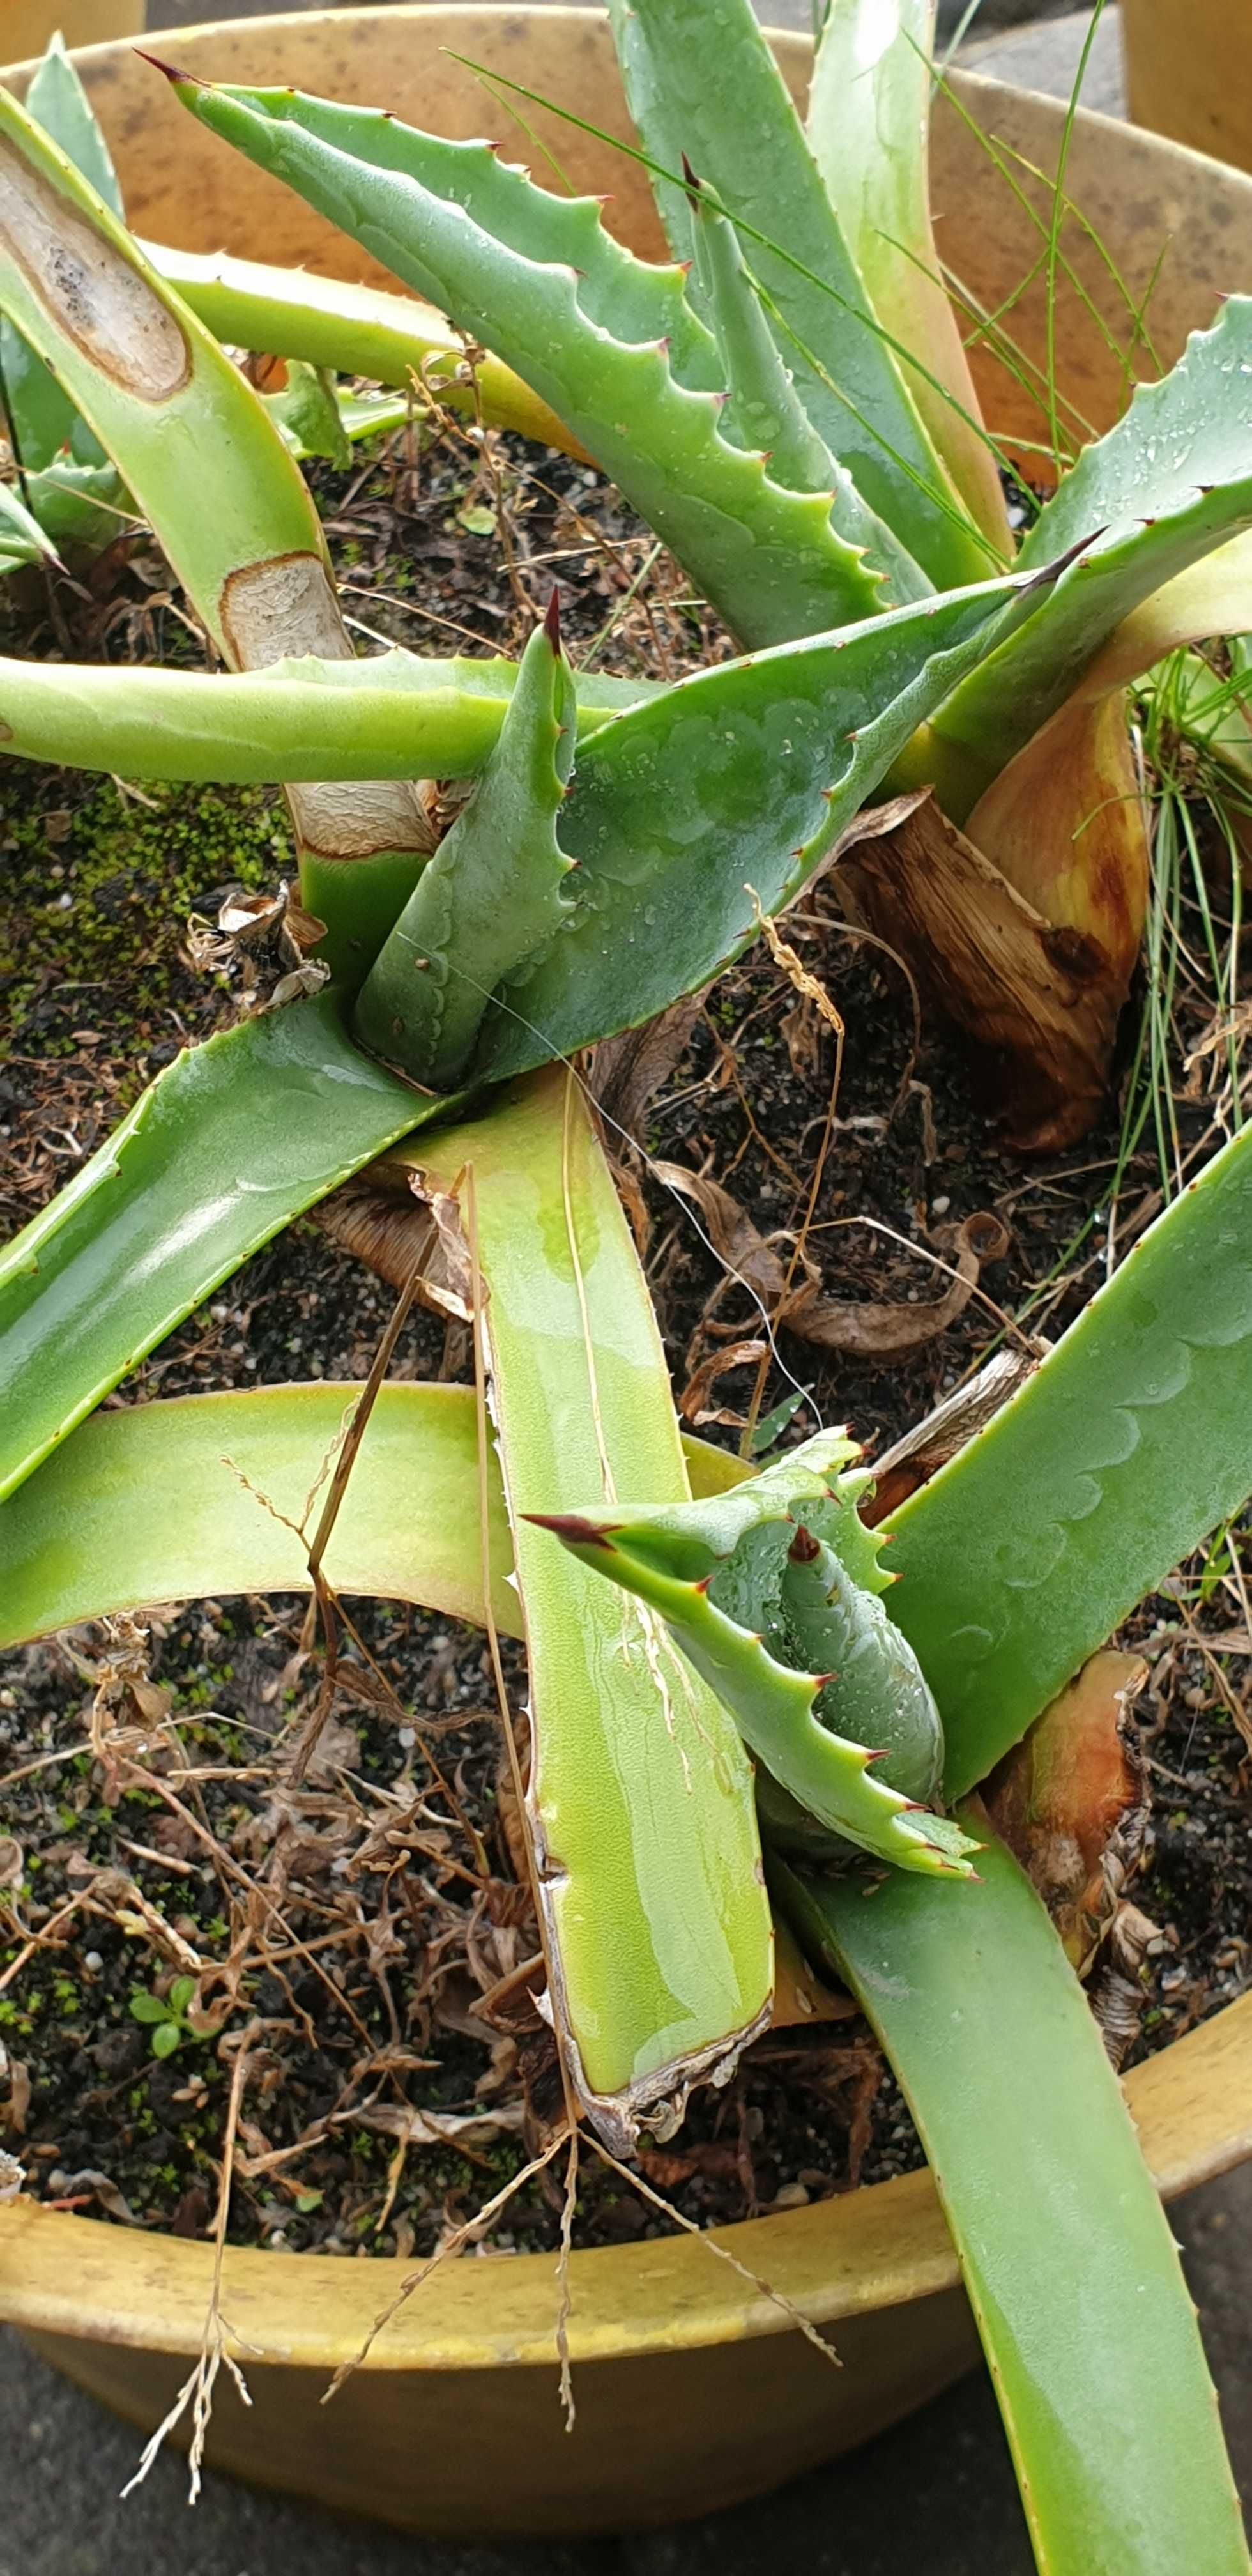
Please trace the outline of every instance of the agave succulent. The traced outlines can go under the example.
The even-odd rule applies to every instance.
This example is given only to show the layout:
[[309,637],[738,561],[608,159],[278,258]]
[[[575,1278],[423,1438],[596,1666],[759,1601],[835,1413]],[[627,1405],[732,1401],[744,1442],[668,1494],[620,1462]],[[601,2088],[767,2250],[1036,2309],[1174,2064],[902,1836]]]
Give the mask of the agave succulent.
[[[971,1794],[1133,1605],[1249,1489],[1252,1155],[1242,1134],[1159,1223],[1014,1401],[893,1519],[888,1596],[847,1442],[832,1434],[760,1477],[680,1436],[646,1287],[571,1054],[703,985],[813,876],[876,787],[944,743],[945,776],[971,780],[1007,701],[1042,713],[1081,631],[1122,663],[1127,613],[1166,576],[1233,533],[1252,501],[1236,471],[1138,537],[1117,526],[1068,560],[1090,479],[1016,569],[995,562],[997,493],[975,436],[943,464],[937,433],[867,306],[828,194],[768,91],[773,221],[795,197],[794,247],[773,271],[714,149],[719,84],[665,202],[693,235],[692,265],[650,270],[612,243],[593,208],[547,197],[487,154],[284,93],[187,92],[193,111],[345,214],[400,272],[503,354],[548,350],[531,388],[615,472],[754,650],[664,689],[573,674],[551,619],[513,665],[351,658],[320,528],[287,436],[155,261],[34,119],[0,99],[0,310],[157,531],[226,668],[221,676],[0,664],[0,715],[10,750],[143,776],[282,781],[324,978],[176,1060],[64,1192],[0,1255],[0,1525],[6,1642],[150,1600],[314,1582],[302,1505],[349,1411],[352,1463],[318,1581],[425,1602],[526,1640],[533,1751],[526,1812],[552,2013],[573,2102],[617,2151],[674,2126],[691,2085],[724,2076],[771,2011],[772,1904],[862,1995],[932,2143],[984,2337],[1004,2391],[1042,2562],[1055,2570],[1218,2575],[1247,2565],[1198,2339],[1173,2249],[1097,2033],[1048,1919]],[[384,1201],[420,1210],[427,1292],[473,1326],[476,1387],[284,1388],[96,1412],[102,1396],[261,1242],[365,1168]],[[629,75],[663,143],[675,107],[648,47],[648,8],[621,28]],[[458,821],[436,850],[422,779],[471,779]],[[778,482],[751,445],[771,404],[796,482]],[[365,343],[320,314],[319,363],[355,365]],[[1233,306],[1192,372],[1222,375],[1243,323]],[[356,312],[353,328],[411,335],[413,319]],[[834,309],[853,333],[835,368],[822,353]],[[1113,2377],[1123,2414],[1115,2444],[1098,2432]],[[301,289],[272,296],[296,338]],[[989,2188],[995,2155],[1022,2189]]]

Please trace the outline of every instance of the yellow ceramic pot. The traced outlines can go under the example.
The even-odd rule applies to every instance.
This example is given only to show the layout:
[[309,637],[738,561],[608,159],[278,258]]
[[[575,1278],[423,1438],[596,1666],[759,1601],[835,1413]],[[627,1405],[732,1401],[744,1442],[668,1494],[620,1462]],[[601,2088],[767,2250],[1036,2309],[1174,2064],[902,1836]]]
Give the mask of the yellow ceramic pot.
[[[919,2174],[725,2232],[742,2261],[831,2330],[845,2367],[830,2369],[768,2300],[686,2236],[575,2255],[572,2270],[577,2427],[567,2436],[557,2403],[555,2270],[549,2257],[467,2257],[436,2276],[396,2318],[328,2410],[319,2404],[330,2374],[355,2351],[404,2274],[401,2263],[228,2252],[221,2307],[249,2375],[251,2411],[219,2380],[208,2456],[247,2477],[431,2533],[576,2534],[665,2521],[743,2500],[879,2431],[958,2376],[978,2349],[931,2179]],[[605,23],[589,12],[389,7],[206,26],[170,43],[180,62],[205,77],[291,83],[340,98],[374,102],[453,135],[503,131],[500,113],[445,46],[514,75],[621,135],[628,131]],[[17,2204],[0,2209],[0,2311],[83,2385],[150,2432],[199,2352],[211,2287],[210,2249]],[[103,45],[80,57],[138,231],[204,252],[219,248],[376,280],[381,272],[299,202],[192,123],[127,46]],[[1229,285],[1252,279],[1252,184],[1145,135],[1080,115],[1071,141],[1068,188],[1104,241],[1132,299],[1143,295],[1163,243],[1167,245],[1151,307],[1154,346],[1168,362]],[[1228,2010],[1129,2077],[1128,2091],[1148,2159],[1163,2192],[1183,2191],[1252,2153],[1252,1997]],[[996,183],[966,124],[942,107],[934,140],[933,179],[943,253],[983,308],[1000,307],[1038,256],[1029,200]],[[1077,229],[1065,243],[1096,316],[1067,284],[1058,307],[1062,381],[1087,421],[1106,426],[1120,404],[1124,378],[1104,333],[1125,337],[1127,309],[1099,255]],[[658,247],[654,213],[636,167],[574,128],[551,128],[574,184],[612,193],[612,221],[642,250]],[[1061,109],[970,78],[958,90],[983,129],[1043,171],[1055,167]],[[1041,437],[1040,414],[1011,375],[976,354],[991,423],[1012,444]],[[1014,329],[1029,367],[1044,360],[1044,300],[1037,290],[1014,307]],[[778,56],[798,96],[807,80],[808,45],[782,36]]]
[[95,47],[142,33],[145,22],[145,0],[0,0],[0,47],[9,61],[25,60],[42,52],[52,34],[59,30],[69,48]]
[[1121,0],[1130,113],[1139,124],[1245,169],[1252,169],[1252,14],[1246,0]]

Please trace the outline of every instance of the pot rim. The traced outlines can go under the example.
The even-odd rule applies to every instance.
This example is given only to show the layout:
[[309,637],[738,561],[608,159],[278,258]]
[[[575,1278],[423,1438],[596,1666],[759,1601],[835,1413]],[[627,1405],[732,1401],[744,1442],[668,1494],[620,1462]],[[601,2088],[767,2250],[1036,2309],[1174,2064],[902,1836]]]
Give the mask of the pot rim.
[[[207,18],[169,32],[171,51],[201,38],[246,30],[249,37],[288,27],[296,15],[302,31],[385,19],[389,25],[416,25],[431,18],[431,0],[364,0],[364,5],[333,8],[269,10],[243,20]],[[1086,131],[1108,132],[1124,139],[1129,132],[1170,161],[1220,170],[1238,184],[1252,185],[1248,175],[1210,154],[1165,135],[1129,125],[1124,120],[1079,103],[1074,122]],[[1065,99],[967,67],[953,67],[943,76],[959,97],[968,99],[1025,98],[1054,112],[1059,129],[1069,114]],[[502,18],[527,18],[536,0],[522,0],[512,9],[499,0],[440,0],[438,14],[495,24]],[[591,0],[540,0],[545,24],[606,18],[608,12]],[[762,23],[774,51],[796,60],[811,56],[813,40],[801,30]],[[136,39],[125,35],[73,48],[74,61],[92,65],[125,49],[145,52]],[[40,56],[0,64],[0,84],[25,83],[38,67]],[[163,45],[165,32],[153,31]]]
[[[570,2355],[575,2363],[685,2350],[792,2330],[782,2299],[819,2325],[954,2290],[960,2275],[931,2172],[920,2170],[819,2203],[711,2232],[731,2261],[711,2260],[708,2241],[686,2234],[576,2252],[571,2259]],[[0,2208],[0,2320],[38,2332],[191,2356],[200,2354],[214,2274],[213,2247],[16,2201]],[[244,2362],[331,2371],[351,2359],[414,2267],[398,2257],[364,2260],[227,2247],[223,2263],[221,2304],[228,2342]],[[483,2254],[447,2262],[389,2324],[362,2366],[374,2372],[461,2371],[554,2364],[557,2288],[553,2256]],[[1124,2088],[1155,2183],[1166,2198],[1213,2178],[1252,2155],[1252,1992],[1130,2072]],[[392,5],[299,12],[301,32],[386,20],[389,33],[430,19],[429,6]],[[1252,195],[1251,180],[1187,146],[1135,133],[1179,177],[1219,172]],[[1064,104],[977,73],[958,73],[954,87],[968,101],[1027,98],[1065,120]],[[456,16],[481,23],[531,15],[484,0],[461,0]],[[178,31],[172,50],[240,26],[209,19]],[[1077,123],[1124,145],[1129,128],[1082,108]],[[84,68],[119,57],[129,38],[74,49]],[[777,49],[794,60],[812,48],[800,32],[768,29]],[[602,17],[598,9],[544,6],[544,23]],[[248,36],[291,26],[289,11],[247,21]],[[33,60],[0,68],[0,82],[22,86],[36,67]]]
[[[756,2277],[752,2283],[689,2234],[576,2252],[571,2260],[571,2359],[583,2362],[689,2349],[789,2330],[790,2318],[764,2282],[818,2325],[953,2290],[960,2274],[930,2172],[919,2170],[824,2202],[714,2231],[718,2245]],[[214,2270],[213,2248],[17,2202],[0,2209],[0,2319],[39,2331],[188,2355],[200,2353]],[[390,2323],[362,2366],[375,2371],[459,2371],[553,2364],[557,2300],[555,2260],[546,2254],[463,2256],[444,2265]],[[1249,1993],[1129,2073],[1125,2088],[1147,2161],[1166,2198],[1217,2176],[1252,2154],[1252,1997]],[[220,2307],[240,2358],[331,2371],[352,2357],[414,2267],[397,2256],[354,2262],[342,2258],[227,2247]]]

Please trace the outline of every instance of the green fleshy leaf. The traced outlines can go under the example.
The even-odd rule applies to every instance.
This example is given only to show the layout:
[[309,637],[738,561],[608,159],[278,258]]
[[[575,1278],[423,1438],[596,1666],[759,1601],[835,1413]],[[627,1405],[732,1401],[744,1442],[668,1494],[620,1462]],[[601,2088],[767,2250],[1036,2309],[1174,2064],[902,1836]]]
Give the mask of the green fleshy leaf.
[[0,1497],[9,1492],[176,1322],[285,1224],[434,1109],[351,1046],[326,995],[254,1017],[175,1059],[75,1178],[0,1254]]
[[933,586],[883,521],[862,527],[854,517],[848,494],[840,489],[847,476],[807,417],[791,374],[775,342],[763,304],[743,259],[735,229],[713,192],[696,179],[691,187],[695,268],[729,391],[722,419],[722,433],[746,450],[763,453],[772,479],[796,491],[835,494],[835,522],[848,534],[856,526],[871,562],[886,567],[881,605],[925,596]]
[[886,11],[879,0],[839,0],[827,9],[817,44],[807,106],[806,137],[870,304],[896,347],[917,355],[921,369],[897,360],[927,432],[972,516],[1005,561],[1014,550],[994,454],[982,431],[978,399],[957,322],[944,283],[931,220],[928,142],[933,83],[934,0],[899,0]]
[[58,562],[57,548],[37,518],[22,501],[18,487],[14,484],[0,482],[0,541],[7,564],[13,566],[42,560]]
[[[394,648],[367,660],[285,659],[255,673],[204,674],[147,667],[84,666],[0,659],[0,712],[7,754],[139,779],[205,781],[234,784],[433,775],[445,778],[471,776],[483,767],[500,733],[517,675],[517,664],[501,658],[435,660]],[[575,675],[580,739],[627,708],[663,693],[660,684],[583,672]]]
[[[964,513],[882,331],[750,0],[684,0],[680,34],[668,0],[611,0],[610,14],[631,111],[652,158],[677,174],[683,151],[732,216],[753,229],[740,235],[748,263],[778,310],[778,343],[810,419],[832,454],[848,468],[861,494],[937,587],[944,589],[979,579],[990,569],[989,551]],[[679,191],[661,182],[657,198],[678,257],[692,257],[691,215]]]
[[1252,1486],[1252,1127],[1245,1127],[1155,1223],[1030,1379],[984,1429],[894,1516],[891,1567],[899,1580],[892,1611],[921,1659],[942,1714],[947,1738],[946,1794],[957,1797],[986,1774],[1135,1606],[1216,1526],[1241,1508]]
[[[138,245],[7,92],[0,92],[0,159],[12,185],[13,211],[0,244],[0,307],[56,372],[152,526],[222,658],[235,667],[267,665],[288,646],[313,646],[329,658],[353,654],[331,577],[322,526],[298,466],[255,392],[208,332],[161,281]],[[327,781],[288,796],[301,854],[306,907],[324,922],[323,959],[346,982],[360,979],[405,898],[429,849],[429,826],[412,780],[373,782],[370,798],[344,797]],[[66,254],[66,277],[88,272],[110,280],[108,332],[82,334],[56,261],[27,255],[31,242],[56,237]],[[305,852],[315,881],[312,898],[304,880]]]
[[325,458],[341,471],[351,464],[351,445],[336,396],[335,379],[328,370],[294,360],[287,362],[287,384],[281,392],[261,397],[268,415],[276,422],[293,453],[300,458]]
[[[878,1541],[857,1516],[867,1477],[838,1472],[858,1451],[844,1434],[821,1434],[721,1500],[641,1512],[625,1507],[549,1517],[545,1524],[588,1569],[610,1579],[657,1611],[700,1677],[713,1688],[772,1777],[805,1811],[834,1832],[906,1869],[967,1877],[972,1844],[953,1824],[922,1807],[911,1785],[916,1771],[933,1792],[942,1758],[942,1732],[922,1671],[881,1603],[888,1579],[877,1566]],[[893,1769],[909,1776],[910,1794],[888,1785]]]
[[475,1069],[495,1079],[645,1020],[714,977],[758,935],[751,889],[768,915],[791,902],[928,714],[989,648],[1000,615],[1010,622],[1030,610],[1008,580],[916,604],[826,638],[815,638],[694,675],[601,729],[580,756],[561,820],[561,846],[579,864],[568,921],[535,965],[505,984],[483,1027]]
[[559,641],[554,598],[549,620],[530,637],[501,732],[479,782],[420,879],[358,996],[353,1026],[363,1045],[431,1090],[449,1091],[465,1072],[493,989],[556,936],[569,909],[562,888],[572,863],[560,850],[555,827],[573,764],[576,721],[574,681]]
[[137,524],[137,513],[122,481],[112,464],[79,464],[64,455],[43,470],[25,476],[31,508],[45,534],[60,553],[75,547],[95,553]]
[[1090,539],[1080,559],[1061,575],[1030,621],[965,680],[936,720],[936,731],[975,754],[969,802],[1070,696],[1089,661],[1130,612],[1190,565],[1252,527],[1252,296],[1230,296],[1211,330],[1193,334],[1178,364],[1160,383],[1139,386],[1122,418],[1105,437],[1085,449],[1027,535],[1019,561],[1024,568],[1058,560],[1071,545]]
[[154,2057],[164,2060],[176,2053],[181,2043],[182,2033],[178,2024],[163,2019],[160,2025],[153,2030],[151,2048]]
[[669,1504],[687,1492],[677,1421],[647,1285],[585,1095],[563,1066],[500,1094],[484,1115],[457,1127],[432,1127],[393,1158],[461,1209],[462,1234],[476,1246],[483,1291],[480,1326],[492,1388],[492,1421],[514,1532],[516,1584],[527,1640],[532,1756],[528,1796],[554,2013],[572,2040],[566,2057],[591,2118],[619,2152],[652,2104],[679,2102],[758,2029],[771,1989],[772,1945],[747,1760],[730,1716],[685,1670],[667,1638],[530,1524],[529,1514],[587,1491],[641,1490]]
[[125,220],[122,193],[108,145],[60,32],[54,33],[25,93],[26,112],[40,125],[115,217]]
[[881,2039],[920,2133],[959,2258],[1011,2446],[1039,2567],[1063,2576],[1246,2576],[1248,2557],[1196,2317],[1170,2232],[1094,2017],[1043,1907],[974,1802],[959,1820],[982,1840],[977,1882],[954,1895],[895,1872],[868,1895],[862,1877],[817,1879],[773,1863],[770,1889],[809,1957],[846,1980]]
[[[196,116],[356,236],[403,281],[443,305],[458,326],[490,344],[554,408],[688,568],[731,627],[751,644],[764,644],[870,615],[880,603],[881,583],[862,551],[873,529],[849,488],[850,526],[839,533],[828,495],[787,491],[772,480],[761,460],[728,442],[719,426],[725,393],[714,342],[685,302],[682,270],[642,264],[605,232],[595,201],[549,196],[483,144],[448,142],[407,128],[383,113],[324,103],[289,91],[255,91],[176,82],[177,93]],[[986,554],[977,550],[961,565],[973,578],[985,569]]]
[[155,2026],[167,2023],[169,2017],[167,2005],[162,1999],[146,1991],[139,1991],[131,1995],[128,2008],[132,2018],[139,2024]]
[[[0,324],[0,363],[23,466],[30,472],[46,466],[73,437],[77,463],[103,466],[104,453],[52,372],[10,323]],[[54,34],[26,92],[26,109],[119,220],[123,213],[120,188],[105,138],[59,32]]]
[[[238,1593],[308,1592],[309,1496],[321,1492],[327,1465],[364,1390],[359,1383],[317,1382],[192,1396],[99,1410],[73,1432],[0,1507],[0,1649],[93,1619],[168,1602]],[[371,1411],[326,1551],[325,1575],[333,1590],[408,1601],[483,1627],[489,1612],[481,1556],[479,1469],[474,1389],[435,1382],[384,1383]],[[490,1612],[501,1634],[518,1634],[521,1610],[511,1576],[513,1558],[496,1454],[486,1455]],[[731,1490],[747,1473],[736,1458],[689,1438],[683,1450],[695,1493]]]

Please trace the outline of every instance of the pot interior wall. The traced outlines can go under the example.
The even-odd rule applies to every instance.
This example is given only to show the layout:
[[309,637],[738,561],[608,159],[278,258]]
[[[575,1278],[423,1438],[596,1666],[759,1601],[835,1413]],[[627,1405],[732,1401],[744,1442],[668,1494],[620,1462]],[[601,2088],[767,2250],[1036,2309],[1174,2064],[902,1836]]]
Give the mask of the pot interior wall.
[[[1124,401],[1126,366],[1152,372],[1137,311],[1151,286],[1146,328],[1158,360],[1172,364],[1190,330],[1211,321],[1220,294],[1252,275],[1252,183],[1158,140],[1094,116],[1078,117],[1069,143],[1064,186],[1091,230],[1067,221],[1054,281],[1058,374],[1075,427],[1107,428]],[[521,161],[539,158],[505,107],[448,49],[558,101],[619,139],[629,132],[606,21],[594,10],[392,7],[301,14],[194,28],[168,40],[180,66],[206,79],[293,85],[347,101],[387,105],[398,117],[459,137],[490,133]],[[976,346],[975,366],[991,425],[1035,474],[1045,469],[1035,443],[1047,444],[1047,273],[1019,293],[1041,256],[1063,133],[1063,106],[964,75],[937,105],[931,169],[941,255],[983,315],[1016,298],[1005,320],[1020,353],[1010,369]],[[86,52],[80,64],[117,161],[134,229],[196,251],[225,250],[381,282],[386,274],[287,191],[190,121],[152,68],[124,45]],[[645,173],[609,145],[526,103],[525,114],[580,188],[611,195],[611,226],[649,254],[661,247]],[[799,100],[808,81],[808,40],[783,34],[774,39],[782,71]]]
[[1252,15],[1244,0],[1121,0],[1130,110],[1137,123],[1245,170],[1252,169]]
[[94,47],[142,33],[145,21],[144,0],[5,0],[0,18],[0,43],[10,62],[40,54],[54,32],[59,31],[70,48]]

